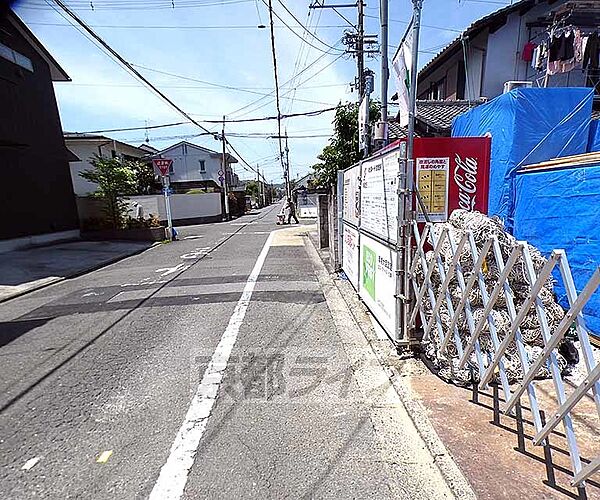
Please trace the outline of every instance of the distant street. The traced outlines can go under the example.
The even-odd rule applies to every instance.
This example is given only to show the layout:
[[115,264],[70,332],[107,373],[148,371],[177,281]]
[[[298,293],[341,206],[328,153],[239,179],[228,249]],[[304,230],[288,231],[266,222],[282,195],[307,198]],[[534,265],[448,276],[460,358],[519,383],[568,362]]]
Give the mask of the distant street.
[[377,437],[370,408],[356,382],[327,305],[306,241],[305,225],[271,234],[278,205],[232,222],[181,228],[179,242],[154,248],[110,266],[0,304],[2,339],[0,373],[0,498],[12,499],[33,498],[277,498],[285,497],[382,498],[405,496],[400,492],[445,491],[436,469],[428,470],[426,480],[417,472],[404,474],[393,455],[387,456]]

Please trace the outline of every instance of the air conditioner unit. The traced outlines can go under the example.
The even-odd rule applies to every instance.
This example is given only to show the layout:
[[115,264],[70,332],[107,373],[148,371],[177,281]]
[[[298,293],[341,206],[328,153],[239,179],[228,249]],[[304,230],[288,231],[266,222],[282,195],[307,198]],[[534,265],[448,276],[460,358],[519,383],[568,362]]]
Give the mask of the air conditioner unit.
[[533,82],[529,81],[508,81],[504,83],[504,93],[510,92],[512,90],[516,88],[532,88],[533,86]]

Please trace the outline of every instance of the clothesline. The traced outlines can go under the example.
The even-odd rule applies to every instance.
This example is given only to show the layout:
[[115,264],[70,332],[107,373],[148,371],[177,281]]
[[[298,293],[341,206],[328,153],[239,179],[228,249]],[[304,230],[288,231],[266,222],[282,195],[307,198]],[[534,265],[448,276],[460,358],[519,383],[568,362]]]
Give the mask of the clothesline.
[[[579,68],[586,72],[588,77],[588,82],[592,87],[595,82],[590,80],[590,76],[596,77],[600,66],[600,36],[597,26],[591,27],[576,26],[572,24],[565,26],[559,26],[555,24],[544,32],[538,33],[523,47],[522,58],[525,62],[530,62],[532,67],[538,72],[545,71],[548,76],[560,73],[567,73]],[[540,35],[545,37],[539,44],[534,42]]]

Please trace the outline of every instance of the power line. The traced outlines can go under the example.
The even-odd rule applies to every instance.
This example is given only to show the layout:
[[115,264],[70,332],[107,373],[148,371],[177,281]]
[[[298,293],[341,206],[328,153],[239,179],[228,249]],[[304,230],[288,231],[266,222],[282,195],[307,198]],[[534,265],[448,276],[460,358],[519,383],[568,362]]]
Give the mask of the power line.
[[[267,97],[272,94],[265,94],[265,93],[233,86],[215,83],[194,78],[163,71],[132,63],[131,64],[138,68],[184,80],[197,82],[214,87],[257,95],[261,95]],[[310,103],[327,105],[327,103],[312,100],[298,99],[298,100]]]
[[[87,87],[132,88],[145,88],[144,85],[137,84],[115,83],[83,83],[67,82],[68,87],[77,86]],[[213,89],[214,83],[212,86],[206,85],[207,86],[197,85],[161,85],[161,88],[195,90],[204,90]],[[293,90],[308,90],[321,88],[344,87],[348,85],[348,83],[333,83],[331,84],[326,84],[303,87],[302,89],[293,88]],[[251,89],[260,90],[268,90],[273,87],[239,87],[236,89],[253,90]],[[262,94],[269,97],[272,94]],[[308,101],[312,103],[316,101]]]
[[[146,29],[169,30],[175,29],[178,30],[199,30],[242,29],[256,30],[258,25],[209,25],[205,26],[167,25],[124,25],[90,24],[90,28],[117,29]],[[27,22],[28,25],[65,27],[71,27],[72,25],[65,23],[37,22]],[[319,28],[326,29],[334,29],[344,28],[346,25],[323,25]],[[278,25],[274,25],[275,29],[288,29],[288,26]],[[296,25],[291,25],[290,28],[301,28],[304,26]]]
[[314,33],[309,30],[293,13],[285,4],[282,0],[277,0],[294,20],[301,26],[304,28],[305,32],[321,43],[329,48],[334,49],[336,48],[332,46],[325,42],[321,39]]
[[[96,40],[115,58],[166,102],[188,120],[205,132],[211,133],[209,130],[204,127],[188,114],[148,80],[97,34],[81,19],[73,12],[60,0],[52,0],[61,8],[73,19],[88,33]],[[216,133],[212,133],[215,138],[219,138]]]
[[[328,64],[296,86],[295,88],[299,87],[308,81],[317,76],[328,68],[336,62],[346,54],[341,54],[338,56]],[[234,114],[253,105],[265,99],[265,97],[262,97],[238,110]],[[252,112],[254,112],[264,107],[273,102],[272,100],[253,109]],[[294,90],[293,89],[286,91],[283,95],[284,98]],[[251,112],[247,110],[247,112],[239,116],[244,116]],[[297,76],[301,73],[301,71]]]
[[[457,29],[438,26],[429,25],[423,24],[422,26],[427,28],[453,32],[457,33],[461,33],[465,30],[459,30]],[[389,22],[398,23],[408,25],[412,22],[411,21],[407,21],[395,19],[390,19]],[[380,19],[379,18],[378,16],[365,14],[365,17],[376,19]]]
[[[292,74],[293,75],[290,81],[290,87],[294,84],[301,65],[306,66],[308,57],[310,53],[310,48],[302,42],[299,48]],[[320,11],[313,26],[311,27],[313,21],[310,17],[310,8],[307,13],[306,24],[313,29],[316,34],[322,13]],[[294,105],[294,101],[298,90],[294,88],[291,100],[287,104],[287,111],[288,113],[292,111]],[[302,63],[302,59],[304,55],[304,62]]]
[[[229,115],[236,114],[250,107],[266,98],[266,96],[260,98],[227,114]],[[316,64],[327,55],[330,55],[331,51],[322,54],[309,65],[297,74],[296,77],[303,73],[309,69]],[[294,76],[282,84],[283,87],[294,80]],[[275,93],[275,89],[268,94],[271,96]]]
[[281,112],[279,94],[279,88],[277,66],[277,61],[275,44],[274,27],[273,16],[274,12],[272,6],[272,0],[268,0],[269,15],[270,21],[271,48],[272,54],[274,76],[276,103],[278,131],[278,141],[280,158],[286,184],[286,192],[289,196],[289,174],[285,165],[284,164],[283,154],[281,138]]
[[[93,134],[98,133],[121,132],[141,130],[165,128],[176,126],[187,125],[189,122],[178,122],[174,123],[170,123],[160,125],[120,128],[106,129],[79,132],[74,132],[80,134]],[[306,112],[281,115],[282,119],[304,116],[310,117],[319,115],[326,112],[334,111],[337,107],[331,107],[323,109],[310,111]],[[278,116],[268,116],[266,117],[254,118],[225,120],[225,123],[241,123],[278,120]],[[223,123],[223,120],[198,120],[203,123],[210,123],[219,124]],[[214,135],[214,132],[208,132],[209,135]],[[203,136],[208,134],[199,134]]]
[[[173,3],[170,1],[163,4],[145,2],[126,4],[120,2],[112,5],[102,6],[102,4],[96,6],[92,9],[90,7],[90,2],[73,7],[79,10],[86,9],[91,10],[131,11],[134,10],[173,10]],[[178,0],[176,8],[196,8],[218,6],[249,3],[255,0],[226,0],[206,2],[198,2],[184,3]],[[48,10],[48,7],[40,3],[28,3],[30,4],[20,5],[18,9],[43,10]]]
[[[288,23],[272,9],[272,3],[269,3],[265,0],[261,0],[270,10],[287,28],[297,37],[305,43],[317,50],[322,52],[326,52],[325,50],[312,44],[306,40],[300,35],[290,27]],[[324,44],[331,50],[340,50],[335,47],[328,44]]]

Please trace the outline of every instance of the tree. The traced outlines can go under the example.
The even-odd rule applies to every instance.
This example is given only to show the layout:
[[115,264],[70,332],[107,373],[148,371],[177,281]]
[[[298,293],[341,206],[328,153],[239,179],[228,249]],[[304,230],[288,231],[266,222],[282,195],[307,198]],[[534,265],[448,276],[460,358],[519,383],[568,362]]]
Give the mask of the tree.
[[259,186],[257,182],[253,180],[248,182],[247,182],[245,190],[246,194],[250,196],[256,201],[258,201],[259,195]]
[[156,181],[155,178],[154,168],[151,162],[136,161],[130,161],[130,166],[134,169],[136,180],[136,194],[151,194]]
[[92,161],[93,168],[80,173],[80,176],[90,182],[97,184],[98,188],[92,195],[104,201],[104,210],[107,220],[113,228],[119,228],[123,227],[128,211],[128,206],[125,197],[136,192],[136,185],[137,183],[135,167],[138,162],[133,162],[116,158],[107,158],[96,156]]
[[[358,129],[358,111],[359,105],[355,103],[340,104],[337,107],[334,120],[334,135],[330,138],[329,143],[318,157],[321,162],[313,165],[315,184],[320,187],[330,187],[335,185],[337,180],[337,171],[351,167],[363,157],[358,148],[359,144]],[[369,113],[369,121],[372,125],[380,119],[380,103],[371,101]]]

